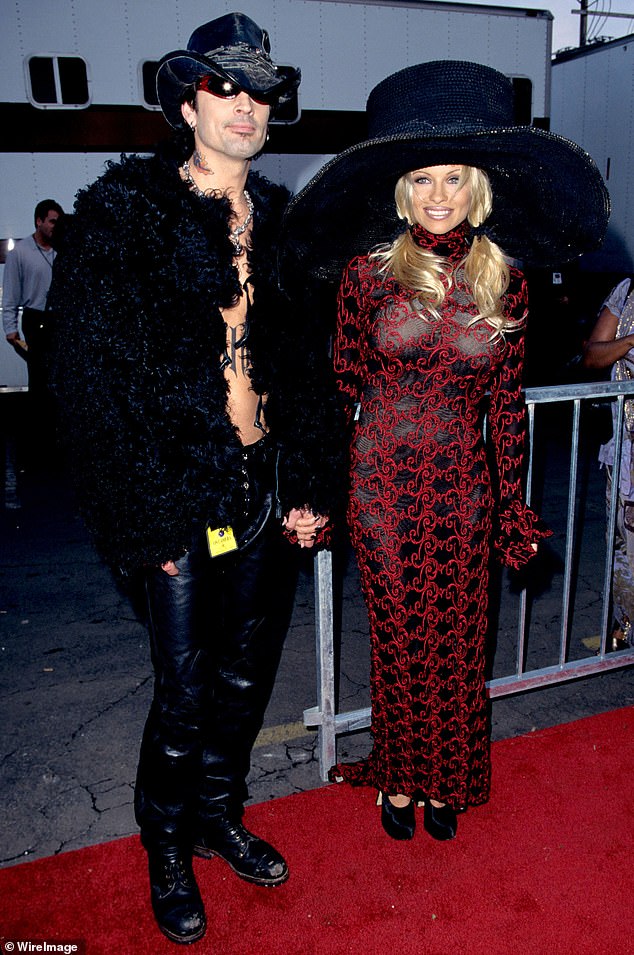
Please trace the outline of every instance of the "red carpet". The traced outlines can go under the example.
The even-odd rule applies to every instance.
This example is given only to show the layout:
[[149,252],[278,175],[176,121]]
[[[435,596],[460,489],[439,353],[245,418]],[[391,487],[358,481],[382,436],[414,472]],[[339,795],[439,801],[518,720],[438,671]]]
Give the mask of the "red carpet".
[[[383,833],[371,792],[333,786],[256,806],[247,811],[246,824],[275,842],[287,855],[292,872],[290,881],[276,890],[257,889],[237,879],[221,860],[196,860],[196,870],[208,911],[208,935],[190,950],[218,955],[517,955],[634,955],[634,709],[628,708],[494,744],[494,790],[489,805],[461,816],[456,841],[436,844],[421,828],[411,843],[394,843]],[[154,926],[147,896],[145,857],[137,838],[130,838],[0,870],[0,952],[5,953],[7,940],[85,941],[86,955],[156,955],[178,951]]]

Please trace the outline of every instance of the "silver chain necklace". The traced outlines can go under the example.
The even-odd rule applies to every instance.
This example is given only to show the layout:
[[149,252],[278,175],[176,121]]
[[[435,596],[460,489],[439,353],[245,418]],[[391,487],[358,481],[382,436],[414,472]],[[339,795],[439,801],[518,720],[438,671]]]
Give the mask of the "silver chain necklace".
[[[55,251],[52,247],[48,250],[45,251],[34,238],[33,240],[36,248],[50,267],[53,268],[53,261],[55,257]],[[51,253],[50,259],[47,253]]]
[[[253,202],[246,188],[243,192],[247,206],[247,215],[243,223],[237,226],[230,231],[230,237],[234,250],[234,255],[237,256],[243,254],[244,248],[240,241],[240,237],[248,228],[253,218],[254,208]],[[185,181],[193,192],[198,196],[204,198],[209,198],[213,195],[214,191],[212,188],[206,191],[201,190],[193,178],[190,171],[189,163],[186,159],[182,164],[181,168],[183,172]]]

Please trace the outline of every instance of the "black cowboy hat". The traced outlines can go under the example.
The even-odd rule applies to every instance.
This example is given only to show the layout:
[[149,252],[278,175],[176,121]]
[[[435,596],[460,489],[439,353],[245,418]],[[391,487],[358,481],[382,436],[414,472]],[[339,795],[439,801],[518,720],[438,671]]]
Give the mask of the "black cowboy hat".
[[402,174],[420,168],[454,163],[479,167],[488,173],[493,192],[493,211],[481,229],[510,256],[535,267],[562,264],[601,245],[609,219],[609,197],[599,171],[590,156],[576,144],[555,134],[534,127],[514,125],[513,86],[507,77],[490,67],[465,61],[432,61],[403,69],[382,81],[371,92],[366,105],[369,139],[351,147],[328,162],[292,200],[284,223],[290,260],[320,278],[337,281],[345,264],[356,254],[364,254],[379,243],[392,241],[406,226],[395,211],[394,188]]
[[198,27],[191,36],[186,50],[179,50],[166,54],[159,63],[156,79],[158,99],[167,121],[177,129],[184,124],[180,108],[187,90],[202,77],[210,74],[228,82],[237,84],[248,93],[263,95],[272,106],[272,119],[276,110],[292,98],[300,82],[301,72],[297,67],[274,65],[270,55],[269,34],[243,13],[230,13]]

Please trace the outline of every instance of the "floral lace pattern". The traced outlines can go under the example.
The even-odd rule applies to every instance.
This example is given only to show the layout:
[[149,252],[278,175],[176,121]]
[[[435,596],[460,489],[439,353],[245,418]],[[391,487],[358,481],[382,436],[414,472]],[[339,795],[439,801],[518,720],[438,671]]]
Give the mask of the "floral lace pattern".
[[[385,792],[437,799],[458,808],[485,802],[490,787],[490,755],[485,674],[489,552],[494,533],[494,501],[482,427],[488,405],[490,433],[495,451],[501,515],[497,542],[506,562],[515,567],[532,553],[530,543],[548,534],[522,502],[522,468],[525,437],[525,411],[521,389],[523,338],[521,329],[495,337],[489,324],[472,320],[478,312],[465,282],[461,263],[468,249],[466,224],[441,237],[415,227],[414,240],[451,261],[454,280],[437,320],[392,279],[381,276],[368,256],[355,258],[345,271],[340,290],[335,362],[340,388],[351,409],[360,404],[351,444],[351,489],[348,515],[370,622],[373,751],[365,761],[333,767],[330,778],[376,786]],[[514,269],[504,303],[506,316],[520,320],[526,315],[526,285],[521,273]]]

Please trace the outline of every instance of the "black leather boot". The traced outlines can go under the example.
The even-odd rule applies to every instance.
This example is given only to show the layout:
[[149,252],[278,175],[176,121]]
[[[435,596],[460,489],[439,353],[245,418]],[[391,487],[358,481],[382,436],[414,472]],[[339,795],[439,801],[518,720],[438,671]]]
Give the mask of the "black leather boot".
[[149,850],[148,854],[152,908],[160,930],[174,943],[189,944],[202,938],[206,930],[206,920],[203,903],[194,876],[190,858],[177,847]]
[[233,822],[228,818],[224,817],[207,824],[194,838],[194,854],[206,858],[210,858],[216,855],[226,861],[236,874],[243,879],[254,884],[272,887],[283,883],[289,876],[288,865],[282,856],[270,844],[251,833],[239,822]]

